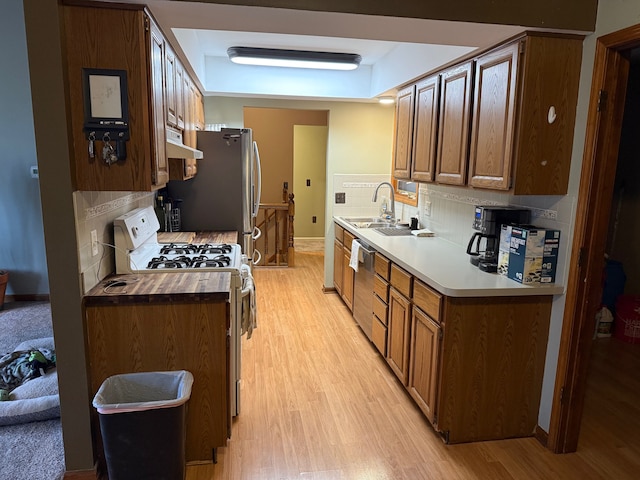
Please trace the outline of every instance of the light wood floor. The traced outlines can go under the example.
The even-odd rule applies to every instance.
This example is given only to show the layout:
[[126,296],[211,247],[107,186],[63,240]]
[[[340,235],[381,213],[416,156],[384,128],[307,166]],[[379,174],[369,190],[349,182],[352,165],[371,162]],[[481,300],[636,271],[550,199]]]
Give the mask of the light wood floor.
[[[531,438],[446,446],[423,417],[385,363],[353,321],[349,311],[335,294],[322,294],[323,254],[297,253],[295,269],[256,269],[258,308],[258,327],[250,340],[243,339],[242,392],[242,414],[234,420],[232,434],[227,447],[219,449],[218,464],[189,465],[186,480],[249,479],[254,480],[293,479],[331,480],[336,479],[377,480],[400,479],[640,479],[639,404],[629,392],[640,400],[638,372],[640,345],[625,345],[613,340],[598,341],[594,357],[597,365],[621,344],[624,358],[615,358],[627,366],[625,375],[618,366],[594,366],[590,381],[583,431],[578,453],[555,456]],[[603,380],[613,384],[613,388],[599,386]]]

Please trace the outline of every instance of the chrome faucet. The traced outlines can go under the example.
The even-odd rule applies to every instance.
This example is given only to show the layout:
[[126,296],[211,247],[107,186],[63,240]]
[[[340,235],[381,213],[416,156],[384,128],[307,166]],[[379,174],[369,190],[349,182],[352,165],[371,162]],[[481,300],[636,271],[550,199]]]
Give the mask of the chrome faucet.
[[372,201],[375,202],[377,201],[378,190],[379,190],[381,186],[386,185],[390,188],[391,193],[390,197],[391,205],[391,211],[389,215],[392,222],[396,222],[395,213],[395,191],[393,185],[389,182],[382,182],[376,186],[373,196]]

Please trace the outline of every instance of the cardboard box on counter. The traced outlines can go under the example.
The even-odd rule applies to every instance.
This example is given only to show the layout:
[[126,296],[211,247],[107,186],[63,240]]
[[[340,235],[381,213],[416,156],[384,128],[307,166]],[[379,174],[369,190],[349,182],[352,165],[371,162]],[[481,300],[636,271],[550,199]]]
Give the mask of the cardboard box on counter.
[[560,235],[560,230],[546,229],[533,226],[513,226],[503,225],[501,230],[500,249],[498,260],[498,272],[518,282],[527,284],[534,283],[554,283],[555,281]]

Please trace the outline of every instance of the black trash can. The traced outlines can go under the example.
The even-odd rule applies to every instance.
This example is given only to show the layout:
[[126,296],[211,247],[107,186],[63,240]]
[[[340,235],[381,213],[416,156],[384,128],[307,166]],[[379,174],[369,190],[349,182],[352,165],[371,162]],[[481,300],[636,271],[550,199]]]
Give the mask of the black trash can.
[[186,405],[190,397],[193,378],[191,372],[184,371],[149,372],[115,375],[105,380],[93,399],[93,405],[98,411],[109,480],[185,480]]

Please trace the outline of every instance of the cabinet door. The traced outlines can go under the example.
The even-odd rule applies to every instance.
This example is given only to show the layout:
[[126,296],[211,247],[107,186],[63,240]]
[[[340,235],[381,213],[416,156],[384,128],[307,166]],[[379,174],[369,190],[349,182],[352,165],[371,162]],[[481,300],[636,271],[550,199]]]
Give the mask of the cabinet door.
[[333,279],[335,288],[338,294],[342,294],[343,270],[343,245],[336,239],[334,242],[334,275]]
[[440,353],[440,327],[421,310],[414,307],[412,316],[409,381],[408,388],[409,392],[429,421],[433,424],[436,411],[436,399],[438,379],[438,365]]
[[166,184],[169,178],[168,163],[166,153],[166,124],[164,106],[164,89],[163,85],[164,67],[163,61],[164,57],[165,42],[161,32],[154,22],[150,21],[149,37],[151,81],[150,83],[151,91],[151,117],[152,123],[151,134],[153,139],[152,146],[152,183],[156,186],[162,186]]
[[[184,92],[184,74],[185,76],[184,68],[180,62],[176,59],[175,81],[176,117],[176,126],[180,129],[185,129],[185,115]],[[184,140],[184,134],[183,136],[183,142]]]
[[349,265],[351,251],[344,249],[343,254],[343,276],[342,293],[342,297],[345,303],[350,310],[352,310],[354,289],[354,271]]
[[413,157],[411,165],[411,179],[430,182],[434,180],[434,172],[437,138],[439,87],[440,75],[435,75],[416,84],[416,109],[413,139]]
[[474,92],[473,123],[471,133],[469,172],[469,185],[477,187],[505,190],[510,188],[511,173],[514,145],[514,131],[517,91],[517,76],[520,42],[507,46],[497,51],[479,57],[476,62]]
[[415,86],[411,86],[398,92],[397,98],[396,113],[395,150],[393,172],[395,177],[408,179],[410,178],[412,146],[414,103],[414,98]]
[[405,386],[408,382],[408,373],[409,339],[411,323],[411,303],[394,288],[390,288],[387,340],[387,361],[394,372]]
[[167,124],[174,127],[177,126],[177,120],[176,113],[177,109],[176,94],[176,58],[174,52],[169,46],[165,44],[165,59],[164,63],[165,69],[165,100],[166,104]]
[[463,64],[444,71],[441,75],[440,110],[436,172],[435,180],[440,183],[456,185],[465,185],[466,177],[469,137],[469,121],[471,109],[472,77],[473,62],[467,62]]

